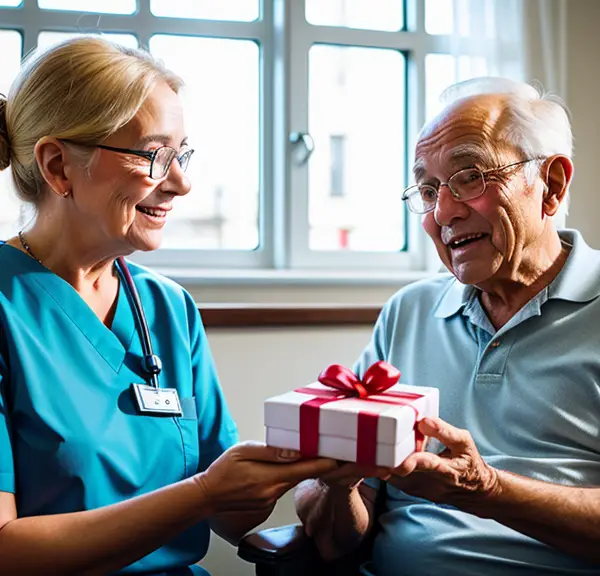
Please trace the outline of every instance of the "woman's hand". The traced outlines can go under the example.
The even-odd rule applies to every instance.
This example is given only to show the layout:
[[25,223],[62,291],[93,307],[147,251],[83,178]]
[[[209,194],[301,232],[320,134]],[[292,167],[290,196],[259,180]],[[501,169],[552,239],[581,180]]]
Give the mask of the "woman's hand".
[[259,443],[245,442],[234,446],[221,455],[207,470],[196,477],[198,484],[205,495],[214,515],[233,510],[270,510],[281,496],[300,482],[310,478],[317,478],[339,468],[338,464],[335,460],[322,458],[314,459],[302,459],[299,452],[271,447]]
[[366,466],[353,463],[342,462],[337,469],[325,474],[320,477],[321,482],[332,488],[342,488],[351,489],[360,485],[365,478],[371,477],[375,477],[387,480],[390,476],[391,472],[389,468],[378,467],[374,466]]

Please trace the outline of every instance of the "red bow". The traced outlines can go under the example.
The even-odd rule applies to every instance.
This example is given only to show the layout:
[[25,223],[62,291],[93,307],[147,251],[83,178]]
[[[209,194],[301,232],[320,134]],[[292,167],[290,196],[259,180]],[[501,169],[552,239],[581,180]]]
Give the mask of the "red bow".
[[372,395],[379,394],[390,388],[398,382],[401,375],[400,371],[390,364],[384,361],[378,361],[369,367],[361,380],[350,370],[342,365],[336,364],[331,365],[320,373],[318,380],[321,383],[330,387],[340,390],[348,395],[358,396],[360,398],[365,398]]

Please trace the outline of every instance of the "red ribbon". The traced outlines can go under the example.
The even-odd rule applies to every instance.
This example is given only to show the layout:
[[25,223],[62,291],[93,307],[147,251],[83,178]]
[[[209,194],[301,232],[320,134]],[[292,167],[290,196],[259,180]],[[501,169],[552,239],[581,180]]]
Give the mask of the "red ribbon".
[[[304,457],[318,457],[320,407],[327,403],[354,397],[374,402],[410,406],[415,412],[415,432],[417,436],[417,445],[422,436],[416,425],[418,413],[412,402],[424,395],[414,393],[389,391],[388,389],[397,383],[400,377],[400,371],[385,361],[378,361],[369,367],[361,380],[348,368],[335,364],[322,371],[318,378],[319,382],[331,388],[323,390],[309,387],[300,388],[293,391],[316,396],[300,405],[300,451]],[[378,412],[361,409],[358,414],[356,463],[363,465],[375,466],[376,462]]]

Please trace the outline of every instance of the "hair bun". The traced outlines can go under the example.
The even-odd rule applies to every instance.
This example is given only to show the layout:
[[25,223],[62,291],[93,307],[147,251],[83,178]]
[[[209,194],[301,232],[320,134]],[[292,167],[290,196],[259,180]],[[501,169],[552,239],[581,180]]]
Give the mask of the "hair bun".
[[8,130],[6,120],[6,111],[7,101],[4,95],[0,94],[0,171],[4,170],[10,166],[11,148],[8,134]]

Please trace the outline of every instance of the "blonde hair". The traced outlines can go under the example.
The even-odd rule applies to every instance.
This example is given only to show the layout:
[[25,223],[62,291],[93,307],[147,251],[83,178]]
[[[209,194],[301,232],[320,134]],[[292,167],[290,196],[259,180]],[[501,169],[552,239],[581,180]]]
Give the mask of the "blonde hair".
[[44,181],[39,171],[34,152],[36,143],[45,136],[71,140],[84,144],[100,143],[132,120],[157,84],[163,82],[178,93],[184,82],[145,51],[124,47],[96,36],[84,36],[65,41],[45,52],[35,53],[26,60],[12,86],[7,99],[0,99],[0,171],[12,165],[13,179],[19,196],[22,200],[38,205],[44,190]]

